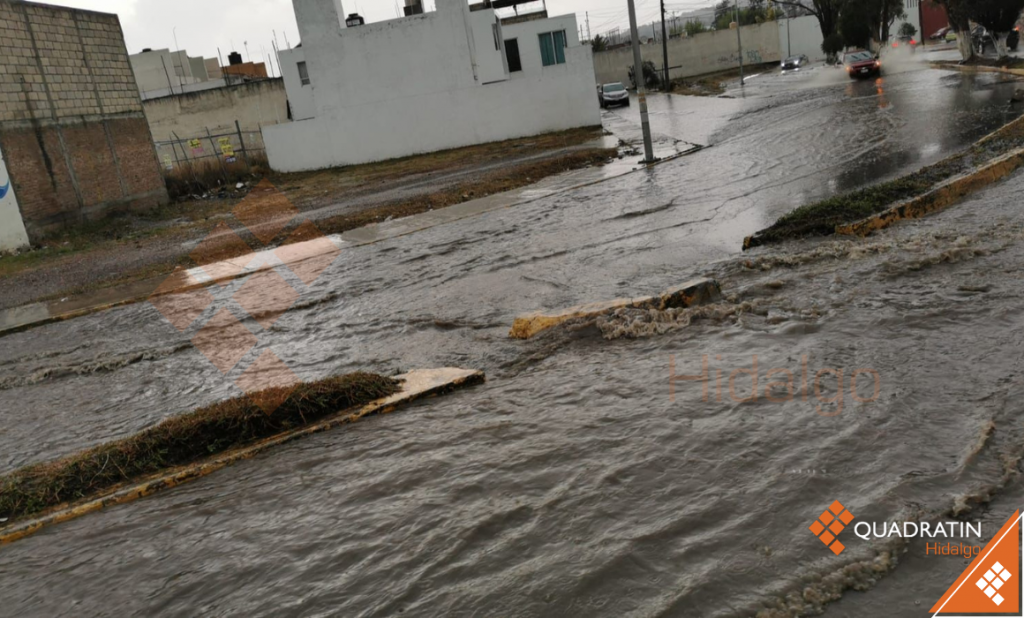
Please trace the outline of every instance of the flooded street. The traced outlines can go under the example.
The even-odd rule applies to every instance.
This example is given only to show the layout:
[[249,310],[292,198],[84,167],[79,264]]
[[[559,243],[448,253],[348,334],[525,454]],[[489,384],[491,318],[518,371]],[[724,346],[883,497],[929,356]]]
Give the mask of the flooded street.
[[[1024,175],[1019,174],[944,213],[860,240],[814,240],[740,254],[741,239],[799,205],[900,175],[959,151],[1023,111],[1007,103],[1016,83],[996,74],[972,75],[907,65],[876,81],[852,82],[833,69],[752,78],[742,99],[650,96],[651,123],[660,143],[685,142],[708,147],[654,168],[375,244],[347,248],[299,304],[273,326],[251,358],[269,347],[305,380],[360,369],[391,374],[418,367],[459,366],[486,370],[488,383],[287,445],[164,494],[74,520],[0,549],[0,606],[11,615],[58,615],[685,616],[811,615],[831,600],[826,616],[923,615],[963,567],[963,561],[845,535],[842,556],[830,553],[806,528],[835,499],[866,521],[943,518],[958,500],[979,493],[1002,495],[1021,495],[1019,481],[1003,482],[1020,458],[1024,323],[1018,272],[1024,263]],[[150,305],[144,302],[0,338],[0,468],[5,472],[129,434],[166,417],[237,394],[235,387]],[[506,338],[517,313],[659,291],[698,275],[718,279],[726,299],[698,312],[626,312],[585,327],[555,329],[527,343]],[[771,369],[828,374],[791,401],[771,402]],[[605,128],[629,142],[637,135],[637,105],[604,113]],[[866,593],[842,591],[879,579],[879,587]],[[991,535],[1007,516],[1000,511],[984,529]],[[729,395],[728,375],[739,368],[736,393]]]

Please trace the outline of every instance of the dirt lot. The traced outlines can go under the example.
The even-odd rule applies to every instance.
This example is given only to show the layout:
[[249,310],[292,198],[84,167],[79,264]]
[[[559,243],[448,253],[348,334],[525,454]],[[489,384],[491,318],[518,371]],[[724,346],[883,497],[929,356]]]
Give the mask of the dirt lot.
[[[233,186],[221,187],[201,195],[184,196],[158,211],[114,217],[74,228],[43,240],[38,246],[19,255],[0,257],[0,309],[35,301],[59,298],[119,283],[169,273],[177,266],[196,266],[188,252],[219,223],[229,224],[251,247],[224,247],[216,256],[220,259],[263,246],[234,221],[231,211],[243,201],[254,187],[278,189],[301,214],[287,230],[302,220],[312,221],[323,233],[337,233],[381,220],[406,216],[521,187],[566,170],[601,164],[616,155],[616,150],[601,146],[602,129],[588,128],[456,149],[377,163],[296,174],[269,174],[251,177],[240,190]],[[285,233],[274,244],[287,242]]]

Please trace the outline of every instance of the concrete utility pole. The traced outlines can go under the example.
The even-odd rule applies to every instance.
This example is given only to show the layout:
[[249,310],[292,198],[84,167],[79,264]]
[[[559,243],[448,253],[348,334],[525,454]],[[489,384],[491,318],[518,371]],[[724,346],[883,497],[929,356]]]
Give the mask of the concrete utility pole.
[[634,77],[636,84],[645,152],[645,158],[643,162],[649,164],[654,162],[653,148],[648,115],[641,53],[639,43],[639,38],[634,0],[627,0],[634,62]]
[[739,5],[739,0],[735,0],[735,9],[737,29],[737,35],[739,55],[739,64],[741,88],[745,87],[744,86],[743,52],[740,28],[741,28]]
[[589,12],[585,12],[586,18],[587,41],[592,41],[591,30],[590,31],[589,18]]
[[664,74],[663,91],[668,92],[670,88],[669,69],[667,46],[668,37],[666,33],[665,12],[665,7],[664,0],[661,0],[660,7],[661,13],[663,44],[663,70]]

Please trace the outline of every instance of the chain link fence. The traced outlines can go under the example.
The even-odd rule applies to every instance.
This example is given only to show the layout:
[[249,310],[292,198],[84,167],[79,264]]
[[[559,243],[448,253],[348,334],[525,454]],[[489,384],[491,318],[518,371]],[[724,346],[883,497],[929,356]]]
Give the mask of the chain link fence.
[[157,152],[169,190],[174,197],[206,192],[216,187],[234,183],[267,169],[266,151],[261,130],[242,130],[237,120],[234,127],[209,129],[197,135],[182,136],[172,132],[173,139],[155,142]]

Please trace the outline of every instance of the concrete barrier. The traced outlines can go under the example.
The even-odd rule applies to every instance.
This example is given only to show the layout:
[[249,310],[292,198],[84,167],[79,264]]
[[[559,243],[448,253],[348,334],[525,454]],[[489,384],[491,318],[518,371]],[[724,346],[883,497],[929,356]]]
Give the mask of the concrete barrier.
[[922,195],[895,205],[884,211],[856,222],[835,227],[836,235],[847,235],[864,236],[903,220],[919,218],[942,210],[952,205],[964,197],[1006,177],[1024,164],[1024,148],[998,158],[993,162],[965,175],[951,179]]
[[569,320],[580,318],[591,318],[623,308],[629,307],[659,309],[682,308],[704,304],[718,299],[721,294],[719,284],[713,279],[697,279],[668,290],[659,295],[634,298],[623,298],[580,305],[552,313],[534,312],[516,317],[509,334],[510,339],[527,339]]
[[207,475],[228,465],[254,456],[270,448],[293,440],[357,421],[368,416],[392,412],[400,405],[425,397],[445,393],[460,387],[481,383],[486,379],[482,371],[456,368],[414,370],[396,377],[404,382],[402,390],[390,396],[338,414],[315,424],[302,427],[268,438],[251,445],[222,453],[200,463],[173,469],[127,487],[73,504],[65,505],[40,517],[15,523],[0,529],[0,546],[32,535],[45,527],[64,522],[107,507],[129,502]]

